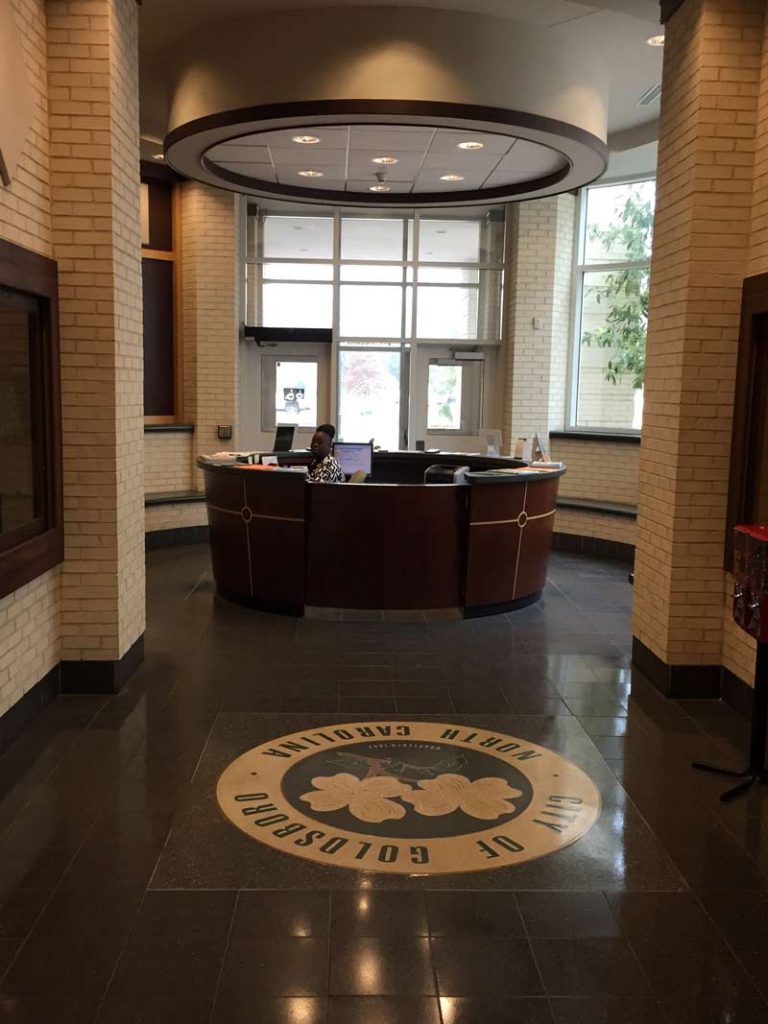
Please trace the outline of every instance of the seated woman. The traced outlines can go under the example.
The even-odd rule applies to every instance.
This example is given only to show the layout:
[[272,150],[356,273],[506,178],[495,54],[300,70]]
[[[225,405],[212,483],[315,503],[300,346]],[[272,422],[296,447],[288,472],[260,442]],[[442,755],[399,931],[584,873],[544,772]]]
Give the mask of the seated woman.
[[338,462],[331,454],[332,442],[335,435],[335,427],[330,424],[323,424],[318,426],[312,440],[310,448],[313,457],[313,461],[309,469],[307,480],[314,482],[344,482],[344,474]]

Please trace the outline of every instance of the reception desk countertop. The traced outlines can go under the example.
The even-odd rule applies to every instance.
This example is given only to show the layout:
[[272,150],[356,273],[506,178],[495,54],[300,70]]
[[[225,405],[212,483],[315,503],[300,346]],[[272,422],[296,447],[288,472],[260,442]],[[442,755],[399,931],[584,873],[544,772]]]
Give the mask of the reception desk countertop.
[[[199,458],[198,465],[204,471],[213,567],[218,592],[226,598],[267,610],[302,615],[306,605],[337,608],[414,609],[460,608],[465,616],[499,613],[536,600],[544,586],[558,484],[566,468],[535,469],[516,459],[455,453],[374,452],[372,479],[364,485],[308,483],[301,467],[310,464],[309,452],[278,453],[280,469],[255,468],[224,455]],[[425,470],[434,465],[469,468],[462,483],[423,483]]]

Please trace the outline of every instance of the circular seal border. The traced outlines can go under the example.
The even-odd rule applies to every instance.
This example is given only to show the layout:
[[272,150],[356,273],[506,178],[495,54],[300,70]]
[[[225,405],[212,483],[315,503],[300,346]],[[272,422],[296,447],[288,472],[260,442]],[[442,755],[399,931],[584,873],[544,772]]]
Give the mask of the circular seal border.
[[[271,848],[312,862],[366,872],[380,872],[418,877],[489,870],[519,864],[557,852],[584,836],[598,819],[601,808],[600,793],[595,783],[579,766],[547,748],[504,733],[446,723],[385,721],[344,723],[282,736],[246,751],[223,771],[217,783],[216,796],[221,812],[237,829]],[[535,795],[527,809],[503,826],[479,825],[477,832],[455,837],[416,840],[365,836],[363,821],[358,832],[324,825],[316,812],[301,814],[283,794],[281,782],[287,768],[324,749],[338,749],[365,741],[437,743],[461,749],[469,746],[506,763],[511,763],[529,779]]]

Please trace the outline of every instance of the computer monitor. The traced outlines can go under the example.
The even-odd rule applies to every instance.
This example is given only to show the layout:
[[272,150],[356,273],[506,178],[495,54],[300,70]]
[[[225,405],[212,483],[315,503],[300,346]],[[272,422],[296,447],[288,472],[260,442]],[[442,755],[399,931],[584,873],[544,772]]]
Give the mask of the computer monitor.
[[372,475],[372,462],[373,446],[371,442],[356,443],[344,442],[335,442],[333,448],[333,454],[339,463],[345,476],[350,476],[358,470],[364,470],[367,476]]
[[292,450],[294,441],[295,425],[278,425],[276,429],[273,451],[278,452],[287,452]]

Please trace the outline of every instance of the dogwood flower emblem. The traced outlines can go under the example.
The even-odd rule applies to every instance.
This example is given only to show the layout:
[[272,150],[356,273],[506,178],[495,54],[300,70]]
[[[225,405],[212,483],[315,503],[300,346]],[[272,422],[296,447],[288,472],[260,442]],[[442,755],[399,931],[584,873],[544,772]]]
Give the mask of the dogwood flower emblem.
[[486,820],[492,820],[509,813],[513,808],[510,802],[522,796],[522,792],[509,786],[503,778],[487,777],[473,781],[462,775],[445,773],[432,780],[425,780],[418,783],[418,787],[401,796],[404,801],[411,804],[418,813],[425,816],[440,816],[451,813],[458,809],[475,818]]
[[302,795],[300,799],[310,804],[313,810],[329,812],[347,808],[352,815],[362,821],[376,823],[405,817],[406,809],[394,800],[399,797],[403,799],[411,792],[411,788],[388,776],[379,776],[362,780],[349,773],[339,773],[332,776],[320,776],[312,779],[313,790]]

